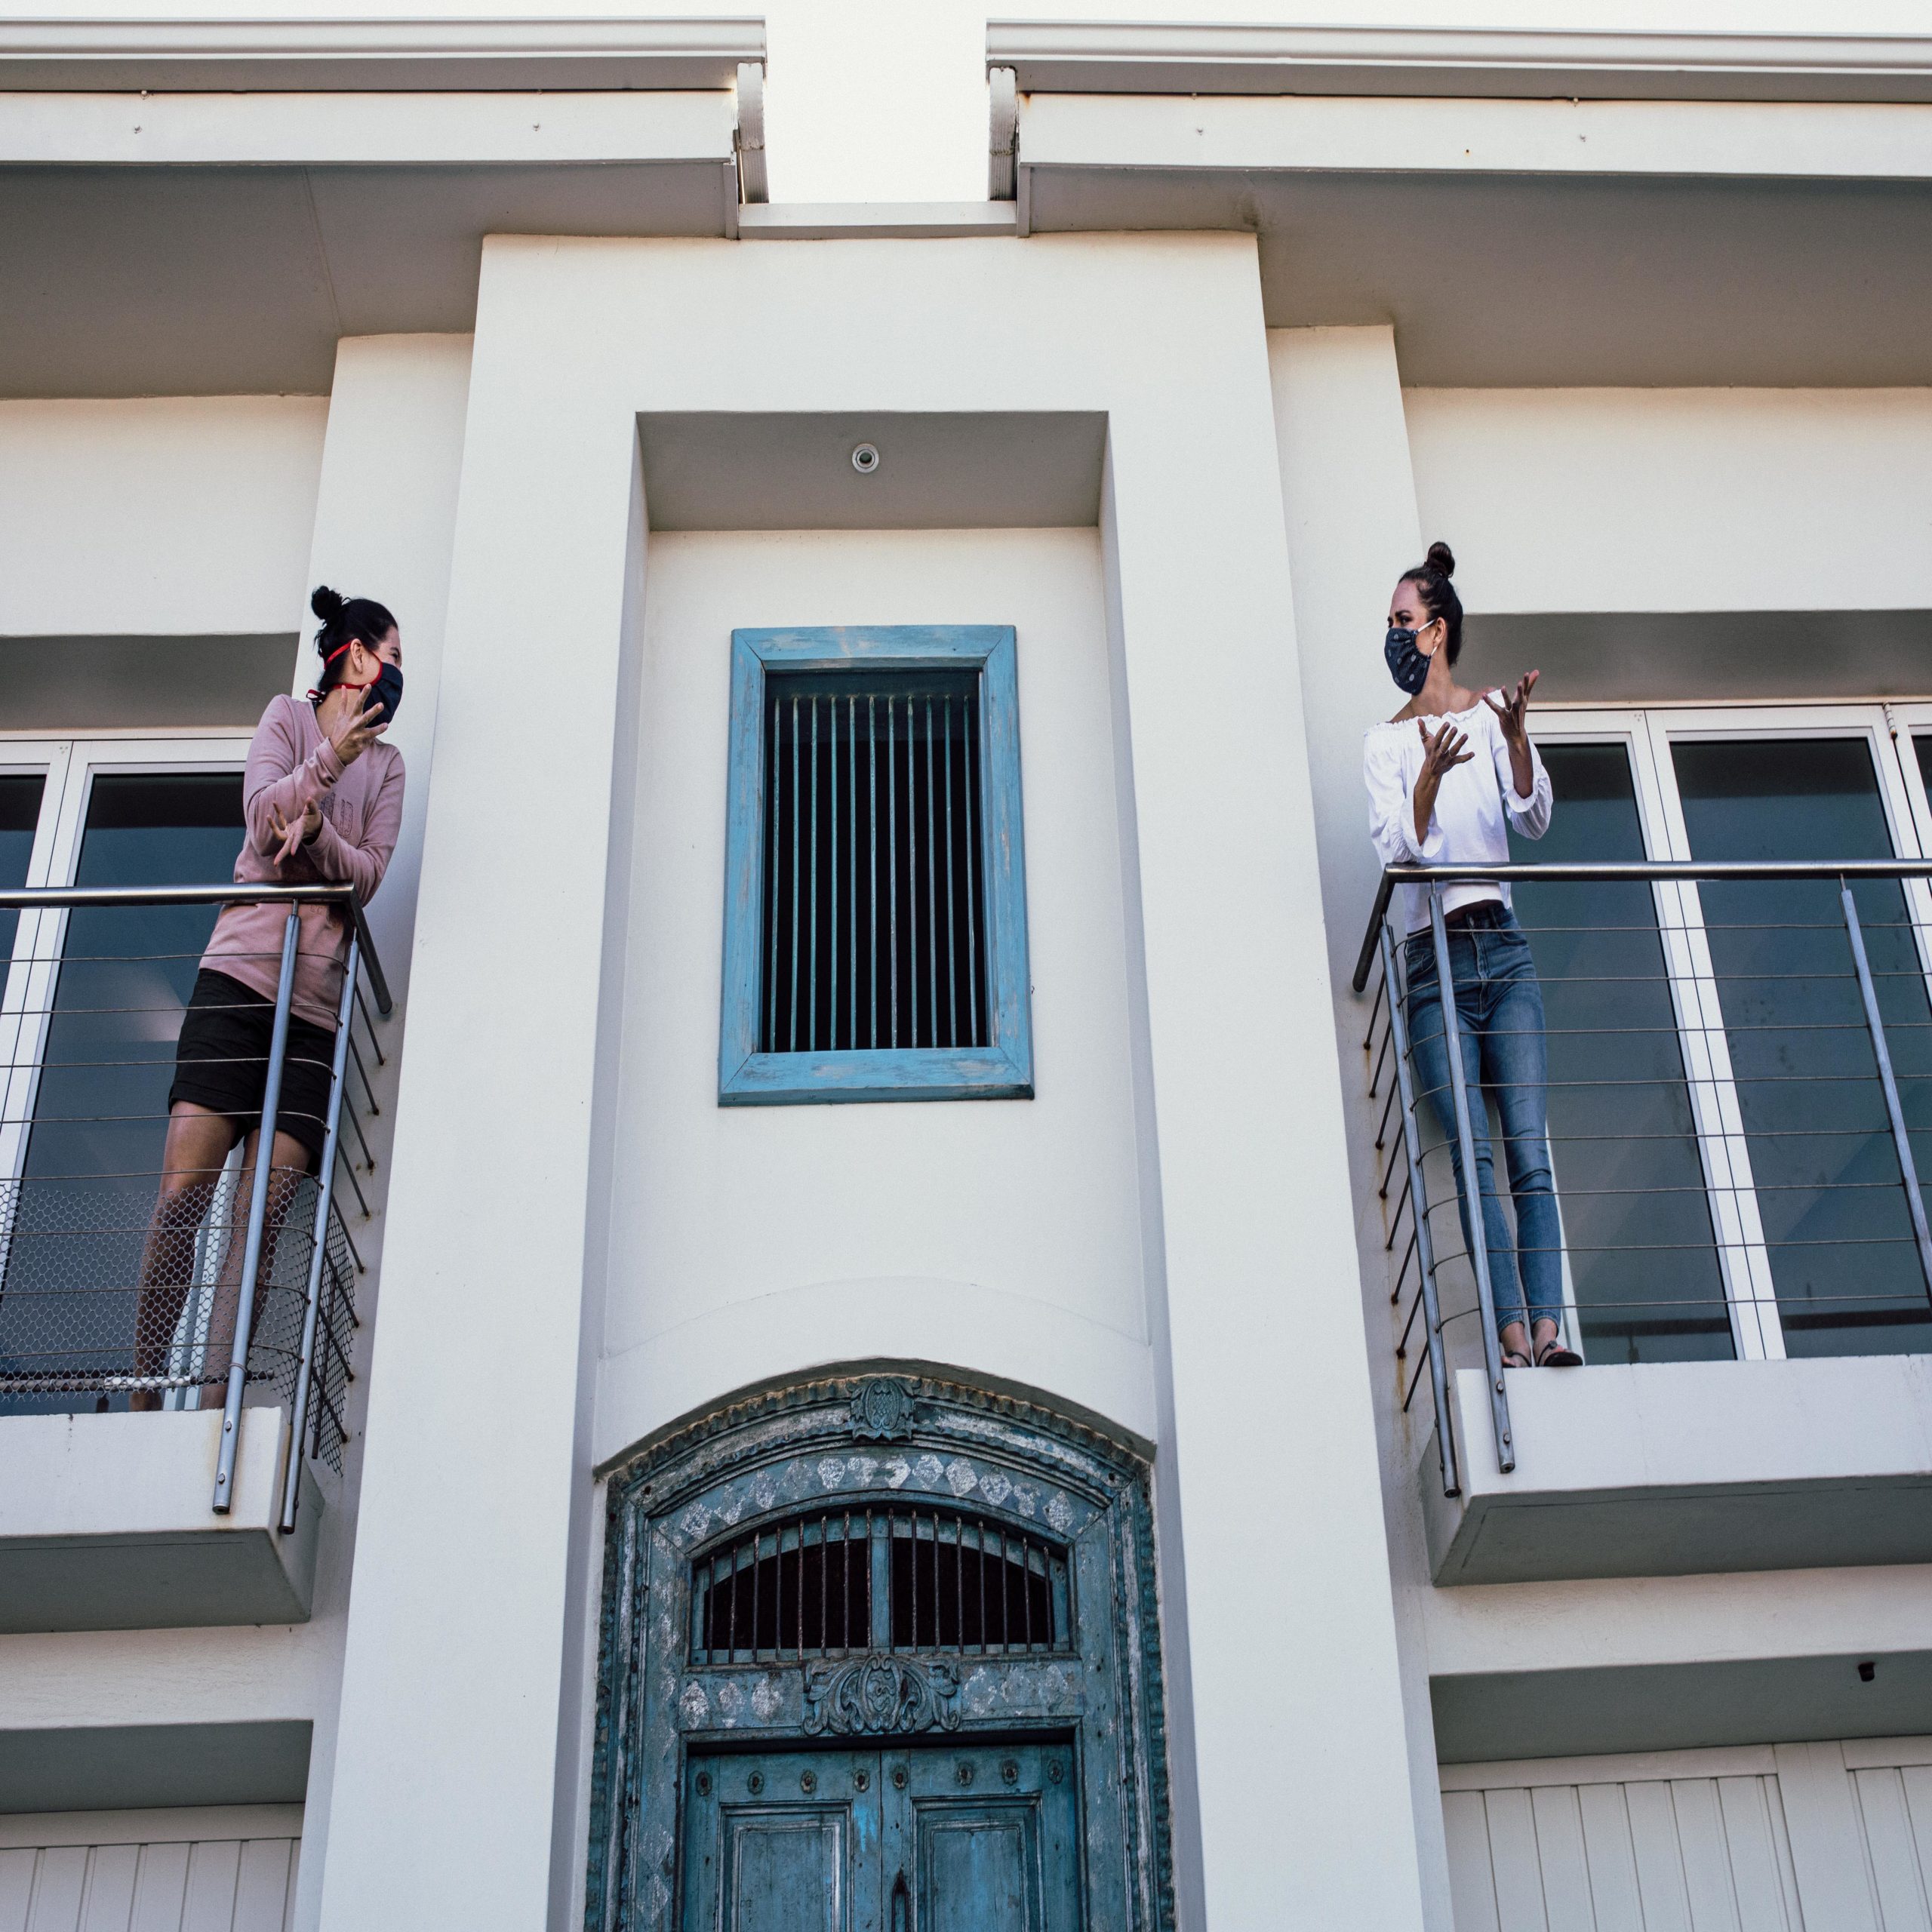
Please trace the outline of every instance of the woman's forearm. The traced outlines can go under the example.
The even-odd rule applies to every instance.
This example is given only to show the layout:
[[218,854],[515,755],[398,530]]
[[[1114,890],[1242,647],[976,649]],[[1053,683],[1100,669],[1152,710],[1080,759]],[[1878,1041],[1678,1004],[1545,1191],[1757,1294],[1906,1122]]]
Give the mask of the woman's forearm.
[[1427,841],[1437,789],[1434,783],[1424,778],[1418,780],[1413,795],[1412,820],[1417,848],[1419,851]]
[[1514,790],[1519,798],[1528,800],[1534,795],[1534,768],[1531,748],[1526,737],[1520,743],[1512,740],[1509,743]]

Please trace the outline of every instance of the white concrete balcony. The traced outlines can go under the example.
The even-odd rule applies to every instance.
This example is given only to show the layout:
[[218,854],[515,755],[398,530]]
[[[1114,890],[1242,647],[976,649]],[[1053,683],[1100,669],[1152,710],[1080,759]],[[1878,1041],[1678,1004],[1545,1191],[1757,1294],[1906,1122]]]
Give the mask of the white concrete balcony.
[[[1444,1586],[1932,1561],[1932,1237],[1923,1188],[1932,1155],[1932,860],[1856,854],[1821,863],[1750,857],[1676,862],[1597,856],[1586,844],[1640,849],[1641,825],[1620,746],[1555,736],[1543,750],[1586,850],[1544,864],[1392,868],[1361,953],[1358,990],[1380,964],[1366,1044],[1404,1413],[1432,1435],[1418,1466],[1433,1579]],[[1712,841],[1804,843],[1806,817],[1877,804],[1885,769],[1857,739],[1687,743],[1678,773],[1687,826]],[[1479,879],[1513,888],[1513,914],[1487,896],[1445,903],[1447,889]],[[1386,918],[1392,886],[1418,888],[1417,929]],[[1484,1212],[1471,1216],[1463,1177],[1478,1176]]]
[[0,1417],[0,1632],[18,1632],[299,1622],[309,1616],[323,1499],[305,1458],[297,1457],[301,1504],[290,1533],[281,1531],[288,1417],[279,1407],[244,1410],[230,1509],[218,1515],[210,1509],[223,1422],[223,1411]]
[[1932,1561],[1932,1357],[1898,1355],[1821,1360],[1641,1364],[1508,1374],[1516,1469],[1500,1469],[1483,1373],[1465,1368],[1451,1378],[1451,1411],[1461,1457],[1460,1494],[1445,1496],[1435,1444],[1426,1446],[1417,1469],[1433,1579],[1441,1586]]
[[[375,1017],[392,1004],[352,893],[343,887],[0,887],[0,917],[19,912],[0,1023],[0,1632],[300,1622],[309,1615],[323,1498],[341,1474],[362,1261],[344,1211],[368,1217],[374,1161],[362,1117],[377,1110],[368,1066],[383,1063]],[[229,1027],[194,1064],[232,1069],[217,1115],[257,1102],[261,1139],[280,1150],[259,1186],[238,1127],[222,1166],[184,1167],[168,1140],[183,1012],[217,907],[237,898],[285,906],[275,1000],[232,982],[217,1014]],[[292,1030],[303,915],[326,912],[350,927],[331,1044]],[[134,800],[150,820],[169,802]]]

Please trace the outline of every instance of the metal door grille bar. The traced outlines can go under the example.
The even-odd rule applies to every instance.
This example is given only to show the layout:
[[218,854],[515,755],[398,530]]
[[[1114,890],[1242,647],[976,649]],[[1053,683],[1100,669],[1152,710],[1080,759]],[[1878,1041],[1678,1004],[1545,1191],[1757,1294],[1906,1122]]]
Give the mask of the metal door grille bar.
[[1072,1643],[1069,1559],[1061,1547],[984,1518],[914,1509],[826,1511],[756,1531],[693,1564],[691,1652],[694,1663],[706,1666],[765,1660],[836,1658],[879,1649],[915,1654],[937,1652],[997,1657],[1065,1651]]
[[891,674],[772,673],[767,680],[764,934],[759,952],[766,979],[759,1051],[789,1054],[986,1046],[981,779],[977,672]]

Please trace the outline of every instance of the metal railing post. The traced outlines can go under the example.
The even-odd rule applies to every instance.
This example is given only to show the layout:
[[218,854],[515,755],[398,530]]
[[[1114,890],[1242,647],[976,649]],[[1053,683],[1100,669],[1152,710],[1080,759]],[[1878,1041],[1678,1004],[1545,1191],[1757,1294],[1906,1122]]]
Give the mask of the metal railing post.
[[346,1075],[349,1029],[352,1022],[359,959],[359,942],[352,936],[346,956],[343,994],[340,1002],[323,1149],[321,1156],[312,1254],[307,1281],[304,1321],[296,1383],[293,1396],[279,1526],[281,1534],[292,1534],[296,1524],[303,1458],[303,1436],[309,1407],[320,1301],[321,1281],[326,1255]]
[[1445,1496],[1460,1495],[1460,1486],[1443,1357],[1435,1264],[1415,1106],[1406,1022],[1395,974],[1395,950],[1386,917],[1380,940],[1411,1197],[1411,1221],[1416,1238],[1428,1358],[1435,1409],[1435,1431]]
[[1841,880],[1841,896],[1844,915],[1862,996],[1867,1026],[1875,1054],[1912,1226],[1928,1295],[1932,1297],[1932,1229],[1928,1229],[1927,1216],[1858,915],[1850,884]]
[[272,1035],[251,1191],[212,1508],[215,1513],[226,1514],[232,1506],[238,1435],[267,1202],[273,1175],[272,1153],[290,1016],[300,925],[299,906],[291,906],[286,918]]
[[1429,897],[1430,920],[1438,975],[1438,989],[1459,1149],[1471,1258],[1476,1279],[1484,1358],[1500,1472],[1513,1472],[1515,1459],[1487,1250],[1486,1221],[1476,1164],[1469,1100],[1460,1053],[1460,1035],[1440,884],[1432,884]]

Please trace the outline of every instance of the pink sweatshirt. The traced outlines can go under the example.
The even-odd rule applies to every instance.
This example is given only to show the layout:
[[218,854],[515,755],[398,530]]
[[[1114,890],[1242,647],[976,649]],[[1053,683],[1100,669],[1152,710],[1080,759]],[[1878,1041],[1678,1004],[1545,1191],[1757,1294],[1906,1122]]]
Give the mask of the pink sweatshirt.
[[[400,827],[405,788],[404,760],[397,749],[378,740],[346,767],[319,727],[312,703],[280,694],[269,702],[251,742],[244,774],[245,841],[233,872],[236,884],[353,884],[365,904],[374,897],[393,851]],[[202,963],[273,1000],[275,994],[287,908],[272,904],[231,904],[221,911]],[[349,937],[347,915],[334,906],[303,906],[301,912],[292,1008],[297,1016],[334,1032]],[[272,811],[278,806],[288,823],[298,820],[312,801],[321,808],[321,830],[285,862],[278,862]]]

